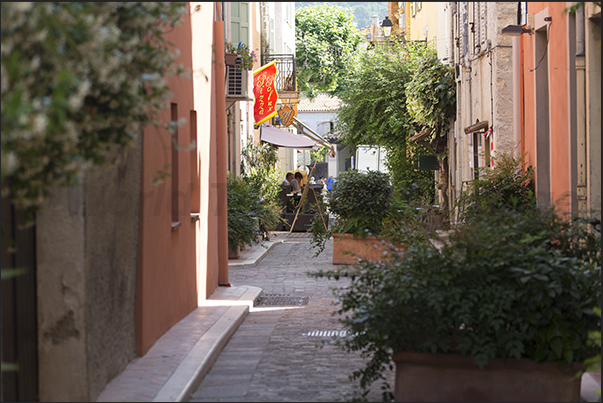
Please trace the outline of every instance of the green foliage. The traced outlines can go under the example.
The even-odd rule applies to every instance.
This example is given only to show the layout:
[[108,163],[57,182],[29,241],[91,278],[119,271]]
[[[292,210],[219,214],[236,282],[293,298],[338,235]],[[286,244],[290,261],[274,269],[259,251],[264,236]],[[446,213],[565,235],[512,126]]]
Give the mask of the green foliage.
[[[345,89],[339,96],[343,102],[336,119],[336,128],[345,144],[352,146],[367,144],[386,147],[388,154],[388,168],[391,173],[396,197],[411,204],[432,204],[435,197],[433,171],[418,171],[418,155],[433,154],[441,158],[446,154],[448,123],[455,113],[455,83],[451,68],[442,64],[437,57],[435,50],[418,43],[400,41],[385,47],[376,47],[369,51],[357,52],[358,64],[351,66],[350,73],[345,80]],[[417,145],[408,139],[424,128],[433,128],[433,134],[426,140]]]
[[357,67],[353,67],[349,74],[345,78],[345,90],[339,96],[342,101],[342,105],[337,113],[336,128],[344,143],[355,146],[365,144],[384,146],[390,148],[405,149],[409,138],[417,128],[411,119],[406,107],[406,84],[412,79],[412,54],[409,49],[415,50],[420,53],[425,46],[416,47],[412,44],[407,45],[393,42],[390,48],[376,48],[370,52],[360,55]]
[[417,67],[413,72],[412,78],[406,85],[406,104],[408,112],[416,124],[424,128],[433,128],[437,136],[443,137],[434,148],[437,154],[441,154],[445,151],[446,143],[445,139],[452,119],[456,112],[456,86],[453,68],[440,62],[434,49],[428,48],[427,52],[420,59]]
[[[564,14],[568,13],[573,14],[578,10],[583,7],[587,3],[585,2],[577,2],[571,6],[564,9],[563,14]],[[596,7],[602,8],[601,7],[601,2],[590,2]]]
[[325,228],[325,222],[329,222],[330,215],[328,211],[327,204],[325,203],[319,197],[318,203],[320,207],[320,212],[322,212],[322,218],[316,214],[312,220],[310,230],[312,237],[310,242],[311,244],[311,248],[316,249],[316,251],[313,257],[317,257],[321,253],[324,251],[326,242],[332,238],[333,229]]
[[229,42],[225,42],[225,52],[238,54],[241,58],[241,62],[240,67],[243,70],[250,70],[253,68],[253,64],[257,59],[255,52],[250,49],[246,44],[239,42],[237,46],[236,46]]
[[336,95],[340,82],[340,77],[346,73],[351,55],[356,49],[361,40],[361,35],[354,27],[353,18],[349,10],[328,4],[323,3],[315,6],[301,8],[296,11],[295,23],[296,29],[296,62],[298,89],[313,98],[320,91]]
[[157,115],[171,96],[166,80],[167,75],[184,73],[175,60],[179,52],[164,38],[164,34],[183,21],[181,17],[186,10],[185,3],[154,2],[41,2],[35,3],[1,2],[1,78],[1,158],[2,196],[9,196],[30,221],[45,201],[48,186],[73,184],[81,172],[93,165],[103,165],[114,147],[127,147],[150,124],[158,125]]
[[[328,204],[328,212],[336,217],[336,223],[326,230],[319,215],[314,217],[311,228],[313,248],[317,248],[316,257],[324,250],[325,243],[335,233],[350,233],[365,239],[367,235],[378,235],[382,233],[384,223],[389,214],[392,201],[392,190],[389,175],[378,171],[371,171],[365,172],[354,170],[349,170],[339,175],[333,190],[333,194]],[[327,211],[323,203],[321,207],[323,212]],[[325,220],[328,220],[328,214],[325,214]]]
[[227,179],[228,226],[228,239],[229,245],[235,246],[249,244],[254,244],[259,242],[259,237],[258,233],[261,204],[260,196],[253,187],[242,179],[229,172]]
[[[369,26],[371,23],[371,15],[378,15],[382,20],[386,14],[387,16],[387,2],[330,2],[330,4],[342,7],[350,10],[353,14],[356,28],[359,29]],[[295,5],[296,9],[313,5],[320,4],[320,2],[296,2]]]
[[363,237],[380,234],[384,218],[388,215],[391,202],[392,192],[389,175],[378,171],[371,171],[365,172],[354,170],[348,170],[338,177],[329,206],[331,212],[337,216],[339,222],[342,226],[341,232],[348,233]]
[[392,183],[394,199],[399,200],[412,205],[433,205],[435,201],[434,175],[433,171],[422,171],[418,169],[418,157],[419,153],[423,154],[422,147],[413,143],[408,145],[407,149],[389,149],[386,163],[392,179]]
[[567,220],[557,215],[554,209],[534,206],[523,211],[492,207],[452,234],[449,243],[439,251],[428,243],[411,244],[403,257],[394,254],[394,259],[386,262],[362,262],[358,265],[313,273],[316,277],[351,278],[349,287],[334,291],[342,306],[336,311],[342,324],[354,336],[342,342],[341,347],[349,351],[359,351],[370,360],[365,368],[354,372],[352,376],[364,388],[382,377],[383,370],[390,362],[392,352],[403,351],[434,353],[454,352],[472,355],[480,366],[485,366],[490,358],[521,358],[538,361],[580,362],[596,354],[599,348],[589,343],[589,334],[600,329],[600,319],[591,308],[601,303],[601,246],[600,232],[592,231],[587,219]]
[[241,175],[243,180],[250,184],[251,188],[259,195],[263,203],[260,206],[262,211],[258,211],[259,222],[263,224],[267,231],[275,230],[280,221],[282,207],[278,194],[280,190],[281,173],[277,170],[276,165],[278,158],[277,150],[271,145],[267,143],[257,146],[249,141],[242,151],[241,170]]
[[323,146],[317,150],[310,150],[311,161],[313,162],[317,161],[319,162],[323,162],[326,156],[330,150],[326,147]]
[[534,192],[534,169],[530,166],[523,168],[523,157],[518,159],[508,154],[501,154],[496,157],[494,168],[479,168],[479,179],[472,180],[467,183],[467,187],[457,200],[455,205],[460,221],[471,220],[473,216],[478,216],[492,208],[511,208],[520,210],[532,207],[536,202]]
[[[584,363],[587,367],[587,371],[592,372],[601,372],[601,355],[600,351],[601,345],[601,330],[594,330],[589,332],[589,341],[591,345],[597,349],[597,354],[593,356],[586,359]],[[600,321],[601,315],[601,310],[600,306],[598,306],[593,308],[593,310],[598,316]],[[594,391],[599,395],[598,401],[601,402],[601,390],[600,388]]]
[[408,245],[426,242],[429,240],[429,232],[428,225],[422,219],[421,212],[414,207],[401,200],[396,200],[391,205],[389,213],[384,220],[381,235],[390,242],[394,244]]

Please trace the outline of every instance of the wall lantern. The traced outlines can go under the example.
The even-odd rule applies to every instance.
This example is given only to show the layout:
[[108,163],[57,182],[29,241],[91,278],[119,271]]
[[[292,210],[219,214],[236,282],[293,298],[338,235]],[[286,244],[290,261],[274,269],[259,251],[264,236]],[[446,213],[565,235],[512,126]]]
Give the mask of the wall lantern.
[[520,25],[508,25],[502,29],[502,33],[503,35],[512,36],[519,36],[525,33],[527,33],[531,34],[533,30],[524,27]]
[[393,29],[393,24],[387,15],[383,21],[382,20],[381,27],[384,35],[387,39],[391,35],[392,27]]

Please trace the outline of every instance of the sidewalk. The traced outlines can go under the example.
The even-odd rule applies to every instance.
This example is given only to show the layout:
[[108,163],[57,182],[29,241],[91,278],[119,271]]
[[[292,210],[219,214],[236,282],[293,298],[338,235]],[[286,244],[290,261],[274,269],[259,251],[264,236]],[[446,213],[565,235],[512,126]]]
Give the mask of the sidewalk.
[[[210,298],[174,326],[160,338],[145,356],[133,359],[120,374],[109,383],[97,398],[96,402],[179,402],[188,401],[189,397],[209,370],[228,341],[243,320],[260,295],[262,290],[257,287],[245,286],[217,287]],[[229,261],[229,268],[247,268],[256,266],[276,244],[282,243],[287,236],[287,232],[271,233],[270,241],[265,241],[241,252],[239,259]]]
[[[224,347],[247,315],[262,292],[260,287],[234,285],[230,287],[218,287],[211,297],[163,335],[144,357],[137,357],[128,364],[124,371],[109,383],[96,400],[100,402],[181,402],[188,401],[211,367]],[[270,239],[241,252],[239,259],[229,261],[229,269],[241,269],[255,267],[269,252],[273,247],[285,241],[289,236],[288,232],[273,232]],[[598,398],[594,390],[601,388],[601,378],[600,373],[585,373],[582,378],[581,399],[586,402],[596,402]]]

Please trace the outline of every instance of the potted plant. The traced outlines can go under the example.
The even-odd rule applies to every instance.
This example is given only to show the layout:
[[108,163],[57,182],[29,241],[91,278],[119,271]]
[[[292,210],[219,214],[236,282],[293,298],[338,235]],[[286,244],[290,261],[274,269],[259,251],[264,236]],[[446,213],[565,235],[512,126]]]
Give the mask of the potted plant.
[[227,196],[228,230],[229,259],[236,259],[239,255],[240,247],[249,244],[259,243],[258,231],[260,216],[258,210],[258,206],[262,203],[259,195],[247,182],[229,172],[227,179]]
[[386,223],[390,222],[392,210],[392,191],[389,175],[378,171],[366,171],[348,170],[339,176],[333,190],[332,196],[328,203],[328,211],[335,216],[336,223],[326,230],[321,217],[314,217],[311,225],[312,241],[314,247],[318,249],[316,256],[324,250],[324,244],[333,237],[333,264],[352,264],[363,258],[377,260],[383,258],[383,253],[387,251],[384,245],[392,241],[391,236],[383,236],[387,229]]
[[[513,193],[504,201],[496,193],[479,204],[475,198],[468,220],[450,234],[447,243],[437,248],[429,242],[416,242],[409,246],[403,257],[392,250],[392,258],[381,262],[363,261],[356,265],[313,273],[318,277],[353,279],[349,286],[334,291],[342,305],[336,312],[352,337],[340,340],[340,346],[348,351],[360,351],[370,359],[366,367],[353,373],[351,378],[360,380],[360,386],[365,389],[374,381],[381,379],[386,368],[396,363],[395,401],[580,401],[580,378],[575,376],[583,366],[584,360],[597,354],[598,347],[589,342],[589,333],[600,329],[600,318],[592,308],[601,304],[601,253],[600,224],[593,229],[590,221],[583,218],[565,219],[552,208],[538,206],[528,190],[519,197]],[[525,180],[518,180],[512,169],[506,184],[524,190]],[[392,400],[391,391],[386,390],[384,398]],[[497,171],[489,179],[500,180]],[[498,190],[506,192],[510,186],[501,186]]]
[[228,65],[236,65],[236,60],[239,59],[240,63],[239,68],[242,70],[250,70],[253,68],[253,64],[257,59],[254,51],[250,50],[248,46],[240,42],[237,46],[236,46],[229,42],[225,42],[225,63]]

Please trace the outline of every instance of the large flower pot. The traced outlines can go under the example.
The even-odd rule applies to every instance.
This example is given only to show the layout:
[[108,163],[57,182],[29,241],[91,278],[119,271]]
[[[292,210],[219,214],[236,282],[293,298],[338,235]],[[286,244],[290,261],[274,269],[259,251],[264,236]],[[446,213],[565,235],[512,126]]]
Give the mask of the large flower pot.
[[[357,263],[359,258],[372,261],[379,261],[391,255],[389,249],[387,240],[382,245],[382,239],[374,236],[367,236],[366,238],[356,237],[352,234],[333,233],[333,259],[332,264],[352,264]],[[399,254],[407,251],[405,247],[400,246],[396,248]]]
[[576,363],[562,367],[557,362],[539,363],[527,360],[507,359],[489,359],[487,365],[481,370],[475,362],[474,357],[457,354],[395,353],[393,359],[396,365],[395,387],[394,396],[396,402],[488,402],[492,401],[503,402],[581,402],[580,393],[581,377],[574,378],[577,372],[586,369],[582,364]]
[[228,244],[228,259],[238,259],[240,255],[240,246],[238,245],[235,246],[235,245]]

